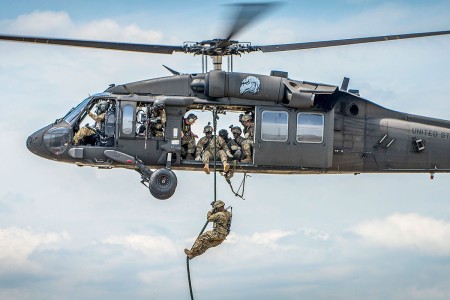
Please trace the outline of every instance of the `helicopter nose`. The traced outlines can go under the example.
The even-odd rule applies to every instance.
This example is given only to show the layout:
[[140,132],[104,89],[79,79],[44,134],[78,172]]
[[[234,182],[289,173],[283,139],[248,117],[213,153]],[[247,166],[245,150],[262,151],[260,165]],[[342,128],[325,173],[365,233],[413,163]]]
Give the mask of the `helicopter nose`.
[[33,153],[38,155],[39,149],[42,145],[42,132],[38,131],[31,135],[27,138],[26,145],[29,151]]
[[45,132],[46,131],[52,126],[50,125],[49,125],[37,131],[28,137],[26,141],[26,145],[29,151],[36,155],[41,156],[45,155],[44,154],[45,149],[43,142],[43,136]]

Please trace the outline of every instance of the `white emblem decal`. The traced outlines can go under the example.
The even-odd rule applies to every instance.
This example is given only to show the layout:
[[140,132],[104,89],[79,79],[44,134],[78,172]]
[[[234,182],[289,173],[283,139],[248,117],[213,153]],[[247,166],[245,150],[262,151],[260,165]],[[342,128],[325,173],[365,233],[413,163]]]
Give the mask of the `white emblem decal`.
[[240,94],[242,95],[248,92],[251,94],[255,94],[259,93],[260,89],[260,81],[257,77],[253,76],[249,76],[243,80],[240,87]]

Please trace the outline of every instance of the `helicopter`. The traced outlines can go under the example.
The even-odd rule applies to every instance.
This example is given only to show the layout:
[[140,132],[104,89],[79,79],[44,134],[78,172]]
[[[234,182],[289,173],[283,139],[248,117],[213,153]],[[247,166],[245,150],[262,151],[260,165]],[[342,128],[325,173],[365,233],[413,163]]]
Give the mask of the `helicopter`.
[[[254,127],[250,162],[240,162],[235,172],[280,174],[431,173],[450,172],[449,142],[450,134],[450,121],[442,120],[390,110],[361,97],[358,91],[348,89],[350,79],[344,78],[341,86],[291,79],[285,71],[271,71],[270,75],[234,72],[232,67],[227,71],[222,70],[223,59],[259,51],[264,53],[290,51],[434,36],[449,35],[450,31],[441,31],[286,44],[259,45],[233,40],[237,34],[273,7],[273,3],[239,4],[235,20],[223,38],[184,43],[180,46],[122,43],[9,35],[0,35],[0,40],[160,54],[171,54],[177,52],[202,56],[203,73],[183,74],[169,68],[173,76],[157,78],[110,86],[103,92],[88,97],[62,117],[29,136],[26,142],[27,148],[36,155],[56,161],[105,169],[124,168],[137,171],[141,177],[141,181],[155,198],[163,200],[173,196],[177,186],[177,177],[174,170],[203,171],[203,162],[183,157],[181,143],[183,119],[193,111],[210,111],[215,119],[218,114],[229,113],[251,115]],[[166,117],[162,136],[153,135],[147,128],[152,110],[159,103],[163,103]],[[86,121],[104,104],[105,121],[101,126],[89,126]],[[74,137],[85,126],[94,133],[80,143],[74,142]],[[212,58],[213,70],[207,71],[207,56]]]

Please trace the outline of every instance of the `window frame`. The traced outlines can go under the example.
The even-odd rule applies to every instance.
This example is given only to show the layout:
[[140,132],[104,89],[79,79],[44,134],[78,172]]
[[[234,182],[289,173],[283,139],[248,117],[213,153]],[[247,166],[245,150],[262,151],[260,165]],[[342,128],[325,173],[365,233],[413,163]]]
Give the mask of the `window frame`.
[[[261,140],[265,142],[279,142],[284,143],[282,142],[287,142],[289,138],[289,114],[287,111],[271,110],[264,110],[261,114]],[[286,130],[286,134],[282,136],[286,137],[282,140],[278,139],[270,139],[264,138],[265,130],[264,132],[264,127],[269,125],[268,124],[270,123],[264,123],[264,115],[267,113],[285,114],[286,116],[286,122],[283,124],[274,123],[274,124],[279,125],[278,128],[281,128],[281,126],[284,126]],[[281,135],[277,135],[280,136],[281,138]]]
[[[122,126],[121,130],[122,134],[127,135],[133,134],[134,111],[134,105],[128,103],[122,106],[122,118],[121,123],[122,121]],[[127,108],[131,108],[131,112],[129,113]],[[128,116],[130,113],[131,118]]]
[[[300,143],[309,144],[318,144],[323,143],[324,139],[325,122],[325,118],[324,114],[320,113],[310,112],[299,112],[297,113],[296,122],[296,142]],[[319,141],[303,140],[299,140],[299,128],[301,128],[299,120],[300,115],[311,115],[320,116],[321,118],[321,140]]]

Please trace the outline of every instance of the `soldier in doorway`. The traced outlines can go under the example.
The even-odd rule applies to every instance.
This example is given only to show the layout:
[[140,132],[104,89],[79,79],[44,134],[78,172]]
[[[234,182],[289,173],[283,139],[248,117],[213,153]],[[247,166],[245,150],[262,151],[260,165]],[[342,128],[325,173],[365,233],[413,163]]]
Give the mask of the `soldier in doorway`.
[[160,100],[156,100],[153,104],[154,105],[149,108],[148,116],[149,114],[149,120],[148,118],[150,132],[152,137],[163,137],[164,135],[164,130],[166,122],[166,117],[165,106],[164,102]]
[[243,133],[244,131],[244,137],[248,140],[249,140],[251,146],[253,146],[254,136],[254,123],[253,118],[251,114],[244,114],[241,119],[241,123],[243,124],[244,128]]
[[241,136],[242,131],[240,127],[236,126],[235,126],[231,128],[231,131],[233,135],[233,139],[232,141],[242,149],[242,158],[241,162],[247,163],[251,163],[252,161],[252,150],[250,142],[246,139]]
[[181,142],[181,156],[183,159],[187,159],[192,160],[195,158],[196,144],[195,139],[199,137],[193,133],[191,129],[191,127],[195,122],[197,120],[197,116],[195,114],[191,113],[185,118],[184,117],[182,123]]
[[185,249],[184,251],[190,260],[191,259],[197,256],[202,254],[211,247],[215,247],[221,244],[226,238],[230,230],[232,214],[225,208],[225,204],[222,200],[218,200],[213,203],[213,208],[207,214],[207,219],[209,222],[213,222],[213,229],[205,232],[199,235],[191,249],[192,250]]
[[[239,161],[242,157],[242,149],[240,145],[236,143],[236,141],[231,138],[228,137],[228,131],[225,129],[223,129],[219,131],[219,136],[223,138],[227,144],[228,148],[229,148],[231,153],[233,156],[232,160],[237,160]],[[232,127],[231,125],[230,128]]]
[[215,153],[216,160],[219,157],[222,162],[225,174],[229,171],[230,166],[227,161],[227,156],[231,158],[232,155],[227,146],[225,141],[219,136],[216,136],[216,142],[214,146],[213,127],[207,124],[204,129],[205,136],[200,139],[197,144],[196,153],[196,161],[203,161],[204,165],[204,171],[208,174],[210,174],[209,163],[210,158],[213,158]]

